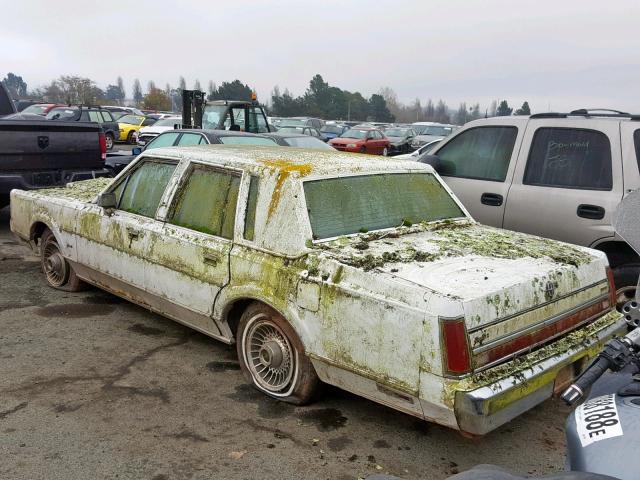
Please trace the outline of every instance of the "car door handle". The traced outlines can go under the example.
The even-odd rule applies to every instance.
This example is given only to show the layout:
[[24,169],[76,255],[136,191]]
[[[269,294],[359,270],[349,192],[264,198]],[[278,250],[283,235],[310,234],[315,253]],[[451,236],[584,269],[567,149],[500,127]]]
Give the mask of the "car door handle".
[[211,253],[205,252],[207,253],[203,253],[202,258],[204,263],[214,266],[217,266],[220,262],[222,258],[222,255],[218,253]]
[[126,228],[128,236],[132,239],[141,237],[142,235],[142,231],[138,229],[136,229],[132,227],[128,227]]
[[582,204],[577,207],[577,216],[588,219],[599,220],[604,218],[605,214],[605,209],[602,207],[596,205]]
[[504,200],[502,195],[493,193],[483,193],[481,196],[481,203],[490,206],[500,206],[503,204],[503,200]]

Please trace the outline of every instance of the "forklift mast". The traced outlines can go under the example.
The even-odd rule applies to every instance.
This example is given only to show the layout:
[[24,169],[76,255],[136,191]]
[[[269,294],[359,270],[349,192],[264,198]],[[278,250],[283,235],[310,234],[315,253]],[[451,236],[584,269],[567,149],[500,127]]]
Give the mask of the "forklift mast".
[[202,128],[203,111],[203,107],[206,102],[205,97],[205,92],[197,90],[182,90],[182,128]]

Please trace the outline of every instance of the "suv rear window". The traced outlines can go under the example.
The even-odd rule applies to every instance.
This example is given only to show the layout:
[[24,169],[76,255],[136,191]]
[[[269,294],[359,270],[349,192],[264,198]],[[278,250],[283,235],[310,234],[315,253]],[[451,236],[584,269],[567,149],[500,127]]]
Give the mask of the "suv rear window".
[[459,134],[441,148],[437,153],[440,160],[439,174],[446,176],[503,182],[505,180],[518,131],[516,127],[508,126],[475,127]]
[[534,135],[525,172],[523,183],[529,185],[546,186],[564,188],[601,190],[612,190],[611,146],[608,138],[604,133],[594,130],[563,128],[539,128]]

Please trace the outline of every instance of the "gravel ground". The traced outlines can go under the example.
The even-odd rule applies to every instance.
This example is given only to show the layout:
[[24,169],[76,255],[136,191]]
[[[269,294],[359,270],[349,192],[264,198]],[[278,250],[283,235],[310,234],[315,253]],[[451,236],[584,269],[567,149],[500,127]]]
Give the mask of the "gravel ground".
[[563,422],[569,411],[556,400],[549,401],[482,439],[468,440],[449,429],[429,424],[334,388],[327,388],[320,400],[309,407],[295,407],[269,399],[248,386],[240,373],[235,350],[178,324],[96,289],[71,294],[47,288],[36,258],[30,250],[18,244],[9,232],[8,209],[0,210],[0,459],[1,479],[259,479],[353,479],[386,471],[409,479],[441,479],[480,463],[498,464],[521,473],[546,474],[561,470],[564,462]]

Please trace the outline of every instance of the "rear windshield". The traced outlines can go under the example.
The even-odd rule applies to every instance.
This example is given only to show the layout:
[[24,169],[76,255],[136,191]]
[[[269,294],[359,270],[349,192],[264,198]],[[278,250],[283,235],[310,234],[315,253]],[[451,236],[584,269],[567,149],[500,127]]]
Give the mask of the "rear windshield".
[[329,125],[325,125],[319,130],[324,133],[328,133],[341,134],[343,130],[341,127]]
[[263,145],[272,146],[277,144],[274,139],[269,138],[246,136],[223,136],[219,138],[222,144],[243,145]]
[[409,224],[464,217],[464,213],[432,173],[391,173],[324,179],[304,182],[304,189],[309,217],[314,239],[322,239],[401,226]]
[[47,119],[58,120],[76,120],[80,117],[80,112],[77,108],[73,107],[61,107],[59,108],[54,108],[47,113],[46,117]]

